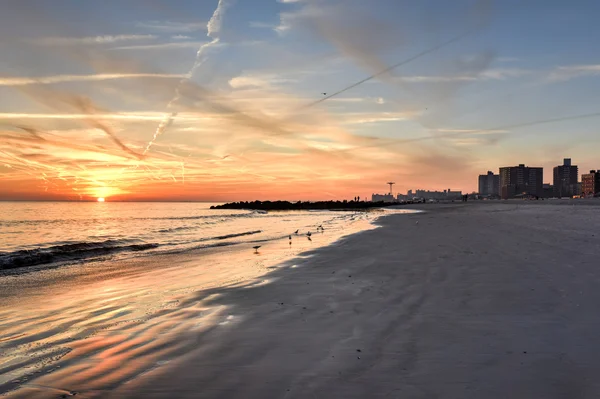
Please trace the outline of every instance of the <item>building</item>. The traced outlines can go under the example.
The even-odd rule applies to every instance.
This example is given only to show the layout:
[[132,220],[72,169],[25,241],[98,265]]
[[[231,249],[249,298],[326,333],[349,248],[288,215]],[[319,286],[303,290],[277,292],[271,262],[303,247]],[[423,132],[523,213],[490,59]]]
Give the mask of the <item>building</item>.
[[590,173],[586,174],[582,174],[581,179],[581,195],[585,197],[589,197],[600,196],[600,170],[596,171],[597,170],[590,170]]
[[396,197],[396,201],[399,202],[407,201],[413,198],[411,196],[409,199],[408,195],[399,193]]
[[446,198],[449,199],[461,199],[463,195],[462,192],[463,191],[453,191],[450,189],[444,190],[444,192],[445,194],[446,192]]
[[571,164],[571,158],[565,158],[562,165],[554,167],[553,174],[554,196],[559,198],[564,197],[572,197],[579,194],[578,191],[578,167]]
[[478,193],[482,196],[499,196],[500,192],[500,176],[496,174],[495,175],[492,171],[488,171],[486,175],[479,175],[478,185],[479,189]]
[[534,196],[539,198],[543,196],[543,168],[539,167],[526,167],[523,163],[517,166],[500,168],[500,194],[502,199],[506,199],[527,196]]
[[393,195],[391,194],[372,194],[372,202],[395,202],[395,199]]
[[545,198],[552,198],[554,195],[554,189],[553,185],[549,184],[543,184],[543,193],[542,197]]
[[[453,191],[450,189],[448,189],[443,191],[416,190],[415,198],[422,198],[427,200],[431,199],[438,200],[448,200],[459,199],[463,196],[461,191]],[[409,194],[413,192],[410,190]]]

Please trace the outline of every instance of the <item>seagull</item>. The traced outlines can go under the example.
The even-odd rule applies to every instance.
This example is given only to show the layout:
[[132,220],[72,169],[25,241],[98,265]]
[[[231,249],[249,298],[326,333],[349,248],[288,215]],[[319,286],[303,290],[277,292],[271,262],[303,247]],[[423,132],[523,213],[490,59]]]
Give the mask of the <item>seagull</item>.
[[258,246],[254,246],[253,249],[255,249],[255,253],[258,253],[258,249],[262,246],[259,245]]
[[328,93],[323,93],[321,94],[326,95]]
[[293,239],[292,238],[291,234],[290,236],[289,234],[289,240]]
[[308,231],[306,235],[309,237],[313,234],[309,231],[309,233]]
[[311,237],[309,236],[307,237],[309,241],[312,241]]
[[294,233],[294,234],[298,234],[299,230],[298,228]]

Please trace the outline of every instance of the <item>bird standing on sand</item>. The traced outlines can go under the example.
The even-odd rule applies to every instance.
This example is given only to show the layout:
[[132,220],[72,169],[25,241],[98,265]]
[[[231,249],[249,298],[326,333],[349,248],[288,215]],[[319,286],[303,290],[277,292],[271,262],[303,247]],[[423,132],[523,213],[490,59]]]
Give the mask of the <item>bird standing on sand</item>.
[[258,249],[262,246],[259,245],[258,246],[254,246],[253,248],[255,251],[255,253],[258,253]]
[[309,241],[313,241],[312,240],[310,236],[307,236],[307,238]]
[[292,236],[290,234],[289,236],[289,240],[292,240]]
[[309,231],[309,233],[308,231],[306,235],[309,237],[313,234]]
[[299,230],[298,228],[294,233],[294,234],[298,234]]

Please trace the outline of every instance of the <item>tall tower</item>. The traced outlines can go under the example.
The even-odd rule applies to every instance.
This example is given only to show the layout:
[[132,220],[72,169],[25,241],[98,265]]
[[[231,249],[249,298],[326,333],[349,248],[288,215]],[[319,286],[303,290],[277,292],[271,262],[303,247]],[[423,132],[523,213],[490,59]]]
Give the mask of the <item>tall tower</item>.
[[393,195],[393,193],[392,186],[396,183],[394,182],[387,182],[388,185],[390,185],[390,190],[389,194],[392,195]]

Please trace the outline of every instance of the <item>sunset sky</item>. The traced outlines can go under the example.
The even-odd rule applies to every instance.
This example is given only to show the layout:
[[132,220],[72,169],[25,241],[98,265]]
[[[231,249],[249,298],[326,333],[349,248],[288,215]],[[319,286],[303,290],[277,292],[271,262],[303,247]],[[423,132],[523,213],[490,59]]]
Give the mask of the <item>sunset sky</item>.
[[[489,1],[457,0],[238,0],[16,1],[4,2],[0,19],[0,199],[169,200],[342,199],[388,191],[386,181],[396,181],[395,191],[451,188],[470,192],[477,189],[477,175],[518,163],[545,167],[544,182],[551,182],[551,168],[570,156],[583,172],[600,167],[600,3],[596,1],[516,0]],[[327,97],[401,61],[405,64],[334,96]]]

